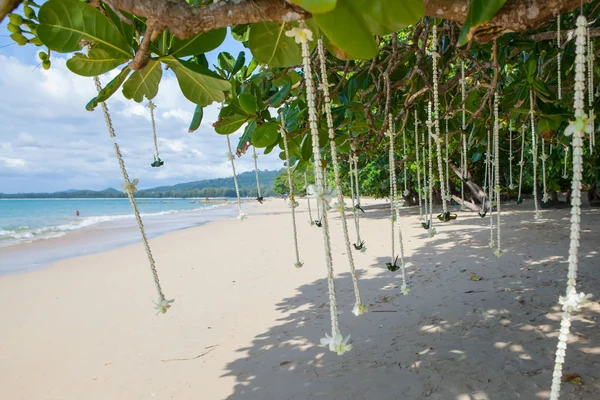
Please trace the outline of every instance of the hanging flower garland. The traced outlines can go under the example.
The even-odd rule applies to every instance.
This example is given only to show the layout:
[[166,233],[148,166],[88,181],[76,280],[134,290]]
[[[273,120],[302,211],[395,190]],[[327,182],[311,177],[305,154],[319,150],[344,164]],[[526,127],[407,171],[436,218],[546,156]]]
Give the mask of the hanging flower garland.
[[255,146],[254,145],[252,146],[253,150],[253,158],[254,162],[255,176],[257,188],[257,201],[262,204],[264,199],[261,193],[261,190],[259,178],[259,174],[257,162],[258,155],[257,155]]
[[151,164],[152,167],[159,167],[165,164],[159,157],[156,129],[154,110],[156,108],[155,104],[150,100],[147,105],[150,111],[152,130],[153,134],[154,152],[154,160]]
[[591,154],[595,145],[594,118],[595,111],[594,104],[594,61],[595,57],[594,50],[594,44],[590,32],[590,28],[588,25],[586,33],[588,48],[587,58],[588,64],[588,104],[589,116],[588,123],[589,127],[587,129],[593,132],[590,136],[589,140],[590,150]]
[[[360,232],[360,212],[365,213],[360,204],[358,173],[358,157],[355,152],[356,148],[354,143],[351,143],[351,153],[349,157],[349,169],[350,185],[353,209],[353,214],[355,225],[357,240],[353,245],[356,250],[363,252],[367,250],[364,240],[361,239]],[[356,186],[356,192],[354,191]]]
[[[145,231],[144,225],[133,194],[137,190],[136,186],[138,182],[138,179],[130,180],[120,149],[116,140],[116,136],[107,105],[105,102],[101,102],[102,109],[109,134],[112,140],[118,162],[124,181],[122,185],[124,191],[127,195],[133,210],[147,255],[151,272],[154,280],[156,290],[158,294],[158,300],[155,307],[159,313],[164,314],[169,310],[174,299],[167,300],[162,290],[155,263]],[[95,75],[94,80],[96,90],[100,93],[102,89],[99,78]]]
[[513,123],[512,119],[509,122],[509,158],[508,156],[509,164],[509,184],[508,188],[512,191],[515,187],[514,183],[513,182],[513,162],[514,158],[513,153],[513,136],[512,134],[514,130]]
[[419,157],[419,133],[418,131],[420,122],[418,118],[418,113],[415,108],[414,112],[415,138],[415,149],[417,172],[418,195],[419,205],[419,220],[423,221],[424,219],[423,215],[422,202],[422,194],[421,179],[420,177],[421,173],[421,169]]
[[569,254],[568,278],[565,296],[559,296],[559,302],[563,311],[552,381],[550,399],[555,400],[559,399],[563,366],[565,358],[570,325],[571,313],[587,301],[592,296],[581,293],[577,293],[576,284],[578,264],[578,254],[580,235],[581,192],[583,144],[584,134],[589,132],[589,119],[584,110],[585,72],[585,39],[587,22],[585,17],[581,15],[577,18],[576,41],[574,113],[575,121],[571,121],[569,126],[565,131],[565,135],[572,135],[573,157],[573,170],[571,204],[571,228]]
[[295,214],[295,209],[299,204],[295,199],[291,169],[291,164],[289,154],[288,137],[285,128],[285,121],[283,112],[280,112],[280,132],[282,136],[284,144],[284,148],[286,159],[286,167],[288,179],[289,193],[289,202],[291,210],[293,235],[295,254],[296,258],[295,267],[300,269],[303,265],[300,259],[297,230]]
[[567,170],[568,160],[569,148],[570,147],[566,146],[564,148],[565,153],[564,162],[563,175],[561,176],[565,179],[568,179],[568,174]]
[[494,145],[495,153],[494,157],[495,165],[495,186],[494,190],[497,198],[496,205],[496,213],[497,217],[496,228],[497,229],[496,248],[495,254],[498,258],[502,255],[501,248],[501,200],[500,196],[501,192],[500,185],[500,168],[499,145],[499,119],[498,104],[499,100],[497,90],[494,94]]
[[407,167],[408,157],[406,147],[406,131],[404,131],[403,134],[403,171],[404,187],[403,196],[407,196],[411,193],[408,191],[407,182]]
[[466,96],[465,63],[461,60],[461,78],[460,82],[461,86],[462,122],[461,126],[462,130],[461,137],[462,137],[461,156],[461,199],[462,201],[461,206],[461,210],[464,210],[464,184],[466,180],[467,168],[467,156],[466,133],[466,110],[465,106]]
[[428,103],[428,117],[427,121],[428,131],[428,183],[429,217],[427,223],[422,226],[428,230],[429,237],[431,238],[435,236],[436,230],[433,226],[433,210],[432,212],[433,204],[433,165],[432,160],[433,156],[432,151],[432,138],[433,134],[431,129],[434,124],[432,120],[432,113],[431,111],[432,105],[430,100]]
[[488,158],[487,156],[488,168],[488,180],[487,184],[489,200],[490,204],[489,210],[490,236],[489,247],[493,249],[495,247],[494,234],[493,218],[494,196],[494,181],[493,177],[494,175],[493,171],[494,163],[492,160],[492,155],[494,150],[492,146],[492,139],[490,135],[490,131],[488,128],[487,135],[488,141],[487,146],[487,150]]
[[539,219],[540,215],[538,208],[537,187],[537,149],[535,127],[534,101],[533,91],[534,90],[530,89],[530,113],[532,136],[532,147],[531,152],[533,160],[533,168],[534,188],[533,192],[534,200],[534,204],[535,210],[534,219]]
[[525,138],[526,127],[524,123],[521,127],[521,143],[520,160],[518,164],[520,169],[519,180],[518,191],[517,204],[523,203],[522,202],[521,194],[523,173],[524,161]]
[[333,120],[331,110],[331,104],[325,58],[323,40],[319,37],[317,46],[320,65],[321,77],[321,88],[323,92],[328,133],[330,144],[331,159],[333,164],[334,178],[337,194],[337,208],[340,214],[345,244],[355,295],[355,304],[353,310],[353,314],[357,316],[364,314],[367,310],[366,305],[362,303],[355,267],[354,258],[352,252],[345,212],[345,206],[340,177],[337,150],[335,142],[335,135],[333,125]]
[[[306,199],[307,199],[308,211],[310,223],[311,226],[314,225],[314,221],[312,215],[311,206],[310,197],[307,196]],[[307,174],[305,171],[304,176],[305,189],[306,193],[308,189],[308,183]]]
[[232,168],[234,184],[236,192],[237,203],[238,207],[238,219],[243,222],[247,217],[247,213],[243,212],[242,209],[241,199],[239,189],[235,165],[234,158],[232,151],[229,135],[226,135],[226,140],[228,148],[227,157],[230,162]]
[[561,47],[561,18],[560,13],[557,17],[557,50],[558,48],[557,55],[557,94],[558,100],[562,100],[562,86],[561,63],[561,52],[562,54]]
[[546,203],[550,200],[549,199],[547,191],[546,180],[546,161],[548,157],[545,151],[545,139],[541,137],[541,142],[542,154],[541,158],[542,162],[542,171],[543,187],[543,191],[542,202]]
[[301,21],[300,28],[294,28],[285,32],[286,36],[294,38],[297,43],[301,45],[303,66],[307,100],[309,125],[312,138],[313,155],[315,166],[315,179],[316,185],[307,189],[316,200],[317,204],[323,209],[322,220],[325,259],[328,273],[327,279],[328,283],[331,321],[331,336],[327,335],[321,340],[321,344],[329,346],[329,350],[341,355],[352,349],[352,345],[348,343],[350,336],[344,337],[340,332],[337,314],[337,305],[330,239],[328,218],[326,208],[326,203],[331,200],[333,192],[331,188],[325,187],[321,165],[321,157],[318,138],[317,113],[315,101],[315,91],[310,60],[310,54],[308,42],[312,40],[313,33]]
[[[428,186],[427,179],[426,156],[426,149],[427,147],[425,141],[425,129],[423,129],[421,133],[422,151],[422,162],[423,180],[422,191],[423,189],[424,211],[424,218],[422,224],[425,229],[428,229],[429,225],[429,222],[424,222],[429,220],[430,216],[428,204]],[[430,127],[430,119],[428,115],[428,119],[425,123],[428,129],[428,132],[431,132]]]

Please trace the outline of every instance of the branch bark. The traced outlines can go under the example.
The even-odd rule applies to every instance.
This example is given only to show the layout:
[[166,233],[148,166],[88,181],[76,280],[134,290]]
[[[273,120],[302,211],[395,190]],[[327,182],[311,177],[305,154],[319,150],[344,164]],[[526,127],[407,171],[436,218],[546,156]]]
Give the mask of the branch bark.
[[[178,38],[183,39],[215,29],[241,24],[271,21],[291,21],[311,18],[311,14],[299,7],[282,0],[250,0],[237,2],[218,2],[204,7],[192,6],[181,0],[105,0],[112,6],[132,14],[154,20],[167,28]],[[545,25],[558,15],[573,10],[579,6],[581,0],[508,0],[498,14],[489,22],[478,27],[474,36],[479,42],[486,42],[503,33],[525,31]],[[425,0],[426,16],[442,18],[463,23],[466,17],[468,0]]]

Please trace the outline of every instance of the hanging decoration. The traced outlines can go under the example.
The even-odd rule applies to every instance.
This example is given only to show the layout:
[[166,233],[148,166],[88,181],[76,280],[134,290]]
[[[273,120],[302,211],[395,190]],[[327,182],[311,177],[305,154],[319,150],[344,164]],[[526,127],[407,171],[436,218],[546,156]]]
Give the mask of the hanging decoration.
[[562,54],[561,45],[561,17],[559,13],[557,16],[557,75],[557,96],[558,100],[562,100],[562,86],[561,65],[561,52]]
[[543,191],[542,202],[547,203],[549,200],[546,183],[546,161],[548,157],[545,151],[545,142],[544,138],[541,138],[541,143],[542,153],[541,157],[542,163],[542,173],[543,187]]
[[305,23],[301,20],[299,28],[293,28],[285,33],[287,37],[293,37],[297,43],[301,45],[304,76],[308,109],[308,116],[310,131],[312,139],[312,147],[315,166],[315,186],[309,186],[308,193],[316,199],[317,204],[323,211],[321,217],[325,256],[329,294],[331,325],[331,336],[327,335],[321,340],[321,344],[329,346],[329,350],[341,355],[352,349],[352,345],[348,343],[350,336],[344,337],[340,332],[337,314],[337,306],[329,230],[329,226],[326,205],[331,199],[333,192],[331,188],[325,187],[321,165],[321,157],[318,138],[317,113],[315,97],[315,90],[310,59],[310,54],[308,42],[313,40],[311,31],[305,27]]
[[499,100],[497,91],[495,91],[494,96],[494,154],[495,174],[494,172],[495,182],[494,189],[496,196],[496,214],[497,218],[496,225],[497,233],[495,254],[498,258],[502,255],[501,246],[501,204],[500,173],[499,141],[499,119],[498,104]]
[[234,158],[232,151],[229,135],[226,135],[226,140],[228,148],[227,157],[230,162],[232,168],[234,184],[236,192],[236,196],[238,208],[238,219],[243,222],[247,217],[247,213],[243,212],[242,209],[241,199],[239,189],[235,165]]
[[432,138],[433,134],[431,129],[434,124],[432,120],[432,109],[431,111],[432,105],[430,100],[428,103],[428,117],[427,121],[428,131],[428,185],[429,215],[427,223],[422,224],[424,228],[428,230],[429,237],[431,238],[435,236],[436,230],[433,226],[433,213],[432,209],[433,207],[433,165],[432,160],[433,156],[432,151]]
[[[311,206],[310,197],[306,196],[308,208],[309,220],[311,226],[314,225],[314,221],[312,215]],[[305,192],[307,192],[308,186],[307,172],[304,173]]]
[[570,147],[566,146],[564,148],[565,155],[564,160],[564,164],[563,173],[562,175],[563,179],[568,179],[568,173],[567,169],[568,161],[569,148]]
[[159,167],[165,164],[159,157],[156,129],[154,110],[156,107],[154,103],[150,100],[147,105],[150,111],[152,130],[153,134],[154,150],[154,160],[151,164],[152,167]]
[[490,165],[490,144],[489,140],[490,136],[488,129],[488,138],[487,147],[485,155],[484,168],[484,179],[482,187],[484,194],[484,198],[482,204],[481,211],[478,213],[481,218],[484,218],[487,214],[488,204],[489,202],[491,209],[491,199],[487,199],[488,193],[487,194],[488,188],[488,173]]
[[571,313],[587,301],[592,296],[577,292],[576,286],[578,263],[578,254],[580,235],[580,227],[582,172],[583,141],[585,133],[593,133],[589,128],[589,119],[593,118],[586,115],[584,111],[585,69],[585,54],[586,50],[585,43],[586,28],[587,22],[585,16],[581,15],[577,18],[576,39],[575,80],[574,111],[575,121],[571,121],[569,126],[565,131],[566,136],[572,135],[573,157],[573,169],[571,201],[571,230],[568,263],[567,286],[565,296],[559,296],[559,302],[563,311],[561,321],[550,395],[550,400],[559,400],[563,366],[565,359],[568,337],[570,329]]
[[325,58],[323,40],[319,37],[317,46],[321,75],[321,83],[320,87],[323,92],[327,127],[330,144],[330,149],[337,195],[337,208],[340,214],[345,244],[355,296],[355,304],[353,310],[353,314],[357,316],[364,314],[367,310],[366,305],[362,303],[355,267],[354,258],[352,252],[345,212],[345,206],[340,177],[337,151],[331,109],[331,104]]
[[508,187],[510,191],[514,190],[515,186],[513,182],[513,162],[514,158],[513,151],[513,136],[512,134],[514,130],[513,121],[514,120],[510,120],[509,123],[509,158],[508,156],[509,164],[509,185]]
[[449,127],[448,118],[446,118],[445,121],[446,134],[445,137],[445,173],[446,191],[445,196],[447,202],[451,202],[451,197],[449,181]]
[[255,174],[257,189],[257,201],[262,204],[264,199],[261,193],[261,190],[259,178],[259,172],[257,162],[258,155],[257,155],[255,146],[254,145],[252,146],[253,150],[253,155]]
[[[138,182],[138,179],[130,180],[119,146],[116,140],[116,135],[108,108],[107,104],[103,101],[101,104],[105,120],[109,134],[112,140],[118,162],[124,181],[122,185],[124,191],[127,195],[134,213],[140,232],[142,240],[148,259],[150,268],[154,281],[156,290],[158,295],[158,299],[155,307],[159,313],[164,314],[169,310],[174,299],[167,300],[163,292],[152,253],[145,231],[142,219],[138,209],[136,201],[133,194],[137,190],[136,186]],[[102,89],[99,78],[95,75],[94,80],[96,90],[100,93]]]
[[533,173],[534,187],[533,192],[535,213],[534,215],[534,219],[539,219],[540,215],[538,208],[537,187],[537,149],[535,127],[534,101],[533,91],[534,90],[530,89],[530,113],[532,136],[532,147],[531,152],[533,160]]
[[295,198],[291,169],[291,164],[289,154],[288,139],[285,127],[285,121],[283,112],[280,112],[280,132],[282,136],[284,144],[284,148],[286,159],[286,168],[288,180],[289,192],[289,202],[291,210],[292,220],[293,237],[296,260],[295,265],[296,268],[301,268],[303,264],[300,259],[297,230],[295,214],[295,208],[299,205]]
[[[427,147],[425,141],[425,129],[423,129],[421,133],[422,151],[422,162],[423,180],[423,184],[422,188],[423,192],[424,208],[424,218],[422,224],[425,229],[429,229],[429,222],[424,222],[429,220],[430,216],[428,204],[428,186],[427,179],[426,156],[426,149]],[[428,115],[428,119],[426,122],[428,132],[430,132],[430,119]]]
[[495,160],[492,160],[492,155],[494,151],[492,140],[490,135],[490,131],[488,128],[487,135],[488,141],[487,145],[488,175],[488,180],[487,184],[489,200],[490,204],[489,209],[490,233],[490,237],[489,246],[492,250],[495,247],[494,234],[493,218],[494,196],[494,172],[493,172]]
[[520,169],[519,180],[518,191],[517,204],[521,204],[523,200],[522,200],[521,196],[522,182],[523,174],[524,160],[525,138],[526,126],[524,123],[521,127],[521,143],[520,160],[518,164]]
[[418,113],[415,108],[414,113],[415,121],[414,119],[415,131],[415,151],[417,171],[418,196],[419,206],[419,220],[423,221],[424,219],[423,215],[422,202],[422,197],[421,177],[420,179],[421,171],[421,167],[419,157],[420,152],[419,149],[419,126],[420,122],[418,118]]
[[461,126],[462,130],[461,135],[462,139],[461,154],[461,200],[462,200],[460,209],[464,211],[464,183],[466,182],[467,166],[467,157],[466,134],[466,108],[465,110],[466,92],[465,65],[464,59],[461,63],[461,78],[460,82],[461,86],[461,96],[462,122]]
[[353,208],[353,214],[355,225],[357,240],[353,245],[356,250],[363,252],[367,250],[364,240],[361,239],[360,232],[360,213],[365,213],[360,204],[359,184],[358,177],[358,157],[356,154],[356,148],[354,143],[351,143],[351,153],[349,157],[349,172],[351,193]]
[[[588,124],[589,125],[588,130],[594,131],[594,121],[595,117],[594,98],[595,95],[594,90],[594,61],[595,57],[594,50],[594,44],[590,33],[590,29],[589,25],[586,32],[588,48],[587,47],[588,75],[588,111],[589,115]],[[592,153],[595,145],[595,132],[590,135],[589,139],[590,153]]]
[[406,147],[406,131],[404,131],[403,134],[403,173],[404,187],[403,196],[407,196],[411,193],[408,191],[407,180],[407,167],[408,157]]

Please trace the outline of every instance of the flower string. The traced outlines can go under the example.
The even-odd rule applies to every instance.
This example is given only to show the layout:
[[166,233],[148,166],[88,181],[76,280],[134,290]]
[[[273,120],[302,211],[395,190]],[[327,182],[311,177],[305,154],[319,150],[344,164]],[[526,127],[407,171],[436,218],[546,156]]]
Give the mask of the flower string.
[[490,130],[488,128],[487,135],[487,156],[486,158],[488,174],[488,179],[487,186],[490,205],[489,210],[490,236],[489,247],[493,249],[495,245],[494,238],[493,214],[494,196],[493,185],[494,187],[493,173],[493,169],[492,154],[493,148],[491,147],[492,141]]
[[154,110],[157,106],[151,101],[149,101],[147,105],[150,111],[151,121],[152,130],[153,134],[154,152],[154,160],[153,167],[155,163],[158,163],[157,167],[158,166],[162,165],[159,157],[159,153],[157,139],[156,128]]
[[546,183],[546,161],[548,157],[546,154],[545,149],[545,142],[544,138],[541,138],[541,143],[542,153],[541,157],[542,163],[542,173],[543,187],[543,191],[542,202],[547,203],[549,200]]
[[[421,141],[423,145],[422,148],[422,159],[423,181],[423,188],[422,186],[423,191],[424,209],[424,220],[429,220],[430,216],[428,204],[428,189],[427,176],[426,159],[426,155],[425,134],[425,129],[423,129],[421,133]],[[426,124],[430,133],[430,119],[429,116]]]
[[226,140],[228,148],[228,151],[227,155],[230,162],[232,168],[234,184],[236,192],[237,203],[238,207],[238,219],[243,222],[247,217],[246,213],[242,212],[241,198],[240,195],[238,182],[236,172],[234,158],[232,151],[231,146],[229,135],[226,135]]
[[514,129],[513,126],[513,122],[514,121],[510,120],[509,125],[509,158],[508,156],[509,164],[509,187],[508,185],[509,190],[513,190],[514,189],[513,178],[513,164],[512,162],[514,158],[513,153],[513,140],[512,133]]
[[561,176],[565,179],[569,178],[568,177],[567,167],[568,163],[568,159],[569,147],[565,146],[564,149],[565,153],[564,162],[563,175]]
[[349,170],[351,194],[353,207],[353,213],[357,238],[357,241],[354,246],[358,250],[363,252],[366,251],[366,247],[360,235],[360,212],[363,212],[360,202],[359,192],[358,169],[358,156],[356,156],[356,151],[355,144],[351,142],[351,154],[349,158]]
[[461,106],[462,112],[462,125],[461,125],[463,132],[466,131],[466,110],[465,106],[466,96],[466,88],[465,69],[465,65],[464,61],[465,60],[461,61],[461,100],[462,108]]
[[414,110],[415,122],[414,120],[415,128],[415,147],[416,151],[415,153],[416,157],[417,175],[418,192],[419,206],[419,219],[424,221],[422,206],[422,194],[421,179],[420,177],[421,173],[420,171],[421,169],[419,157],[419,133],[418,131],[420,122],[418,118],[418,113],[416,109]]
[[535,127],[534,100],[533,91],[534,90],[530,89],[530,113],[532,136],[532,147],[531,152],[533,160],[533,165],[534,191],[533,189],[534,203],[535,211],[534,218],[537,219],[541,216],[538,209],[537,186],[537,149]]
[[462,162],[461,167],[461,201],[462,199],[461,209],[464,209],[464,183],[467,178],[468,171],[467,162],[467,147],[466,134],[463,132],[461,135],[462,138],[461,155]]
[[409,193],[407,185],[407,167],[408,159],[406,147],[406,131],[404,131],[403,134],[403,170],[404,188],[403,195],[408,197]]
[[445,121],[446,134],[445,137],[445,173],[446,191],[445,193],[446,201],[450,202],[451,198],[449,182],[449,142],[448,144],[449,138],[449,125],[448,118],[446,118]]
[[500,181],[500,168],[499,145],[499,127],[498,104],[499,100],[497,91],[495,91],[494,96],[494,147],[495,151],[494,155],[495,167],[495,192],[497,197],[496,206],[496,210],[497,220],[496,224],[497,234],[495,255],[499,258],[502,254],[501,249],[501,214]]
[[588,48],[587,58],[588,64],[588,109],[589,115],[588,124],[589,126],[587,130],[591,131],[589,140],[590,150],[590,155],[593,151],[593,147],[595,146],[595,140],[594,117],[595,112],[594,103],[594,61],[595,57],[594,50],[594,44],[590,32],[590,28],[588,25],[586,33]]
[[520,168],[519,180],[518,191],[518,196],[517,201],[519,204],[522,200],[521,199],[522,179],[523,175],[524,159],[525,137],[526,127],[524,123],[521,127],[521,143],[520,160],[518,164]]
[[431,130],[433,124],[432,119],[432,113],[431,111],[432,105],[430,100],[428,103],[428,117],[427,121],[428,129],[428,176],[429,194],[428,192],[429,200],[429,210],[428,233],[431,238],[435,236],[436,231],[433,225],[433,165],[432,160],[433,156],[432,151],[432,128]]
[[[252,146],[253,150],[253,156],[252,156],[254,161],[255,177],[256,181],[258,198],[257,198],[259,202],[262,202],[263,197],[262,197],[260,184],[259,177],[259,172],[257,162],[258,155],[257,155],[255,146],[254,145]],[[290,189],[291,191],[291,186]]]
[[433,79],[433,103],[434,111],[433,109],[435,135],[437,154],[438,167],[440,186],[440,193],[442,197],[442,206],[444,215],[448,212],[447,207],[446,192],[445,183],[443,175],[443,171],[441,149],[440,124],[439,117],[439,103],[438,80],[439,80],[438,73],[438,60],[439,56],[437,38],[437,26],[434,21],[432,32],[432,48],[431,53],[432,57]]
[[344,206],[344,201],[339,170],[338,158],[331,109],[331,104],[324,51],[323,39],[319,37],[317,47],[320,64],[321,78],[321,86],[323,90],[324,101],[328,134],[330,141],[331,160],[333,165],[334,177],[337,193],[337,198],[344,237],[345,244],[355,295],[355,304],[353,312],[356,316],[361,315],[367,311],[367,307],[362,302],[355,267],[354,258],[352,252]]
[[561,18],[560,13],[557,17],[557,50],[558,48],[557,55],[557,88],[558,100],[562,100],[562,87],[561,64]]
[[[290,31],[286,31],[286,35],[294,37],[296,41],[301,44],[303,68],[305,83],[308,112],[308,118],[312,141],[312,147],[315,166],[315,181],[318,192],[322,194],[326,192],[323,179],[323,172],[321,166],[321,156],[318,137],[317,114],[314,83],[312,75],[312,71],[308,41],[312,39],[312,32],[305,28],[305,24],[301,20],[299,28],[294,28]],[[344,339],[339,329],[337,313],[337,305],[335,285],[329,229],[328,216],[323,195],[316,197],[317,206],[323,208],[322,218],[321,222],[322,226],[329,296],[331,325],[331,336],[326,335],[321,341],[322,344],[329,345],[329,349],[340,355],[347,351],[351,350],[352,346],[347,344],[349,337]]]
[[[158,296],[158,300],[155,307],[159,313],[166,313],[174,301],[173,299],[167,300],[163,292],[152,253],[145,231],[144,225],[133,194],[137,180],[130,180],[120,149],[116,140],[116,136],[110,114],[106,103],[101,101],[101,104],[105,120],[110,136],[113,140],[113,144],[118,163],[124,180],[124,190],[127,195],[134,213],[142,239],[143,244],[147,255],[151,272],[154,280],[155,286]],[[100,93],[102,89],[99,79],[96,75],[94,79],[96,90]]]
[[286,157],[286,167],[288,179],[289,192],[290,204],[292,219],[293,236],[295,253],[296,258],[295,267],[300,268],[304,265],[300,260],[298,241],[297,228],[295,214],[295,208],[297,207],[297,203],[295,199],[291,169],[291,164],[289,154],[288,138],[285,129],[285,121],[283,113],[284,112],[280,112],[280,132],[283,138],[285,155]]
[[585,69],[585,39],[587,22],[585,16],[581,15],[577,18],[576,40],[574,114],[576,121],[570,125],[575,127],[564,134],[572,134],[573,158],[573,169],[571,203],[571,228],[568,264],[567,286],[565,296],[559,296],[559,302],[563,311],[562,315],[550,396],[550,400],[559,400],[563,366],[565,358],[570,325],[571,313],[578,308],[592,296],[581,293],[577,293],[576,286],[578,263],[578,254],[580,235],[581,194],[583,161],[583,139],[587,124],[587,116],[584,111]]
[[[309,215],[310,223],[312,225],[314,225],[314,221],[312,215],[310,198],[308,196],[307,198],[308,211]],[[308,185],[307,173],[305,171],[304,175],[305,191],[307,191]]]

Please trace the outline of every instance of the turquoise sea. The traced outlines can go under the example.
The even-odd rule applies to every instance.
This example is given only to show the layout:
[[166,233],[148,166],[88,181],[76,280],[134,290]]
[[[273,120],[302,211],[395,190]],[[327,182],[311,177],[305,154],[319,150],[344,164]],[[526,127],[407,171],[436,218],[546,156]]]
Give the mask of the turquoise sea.
[[[0,200],[0,274],[19,272],[38,268],[54,261],[78,255],[102,251],[139,241],[140,237],[130,204],[128,199],[34,199],[13,200]],[[237,209],[232,205],[233,199],[212,199],[208,201],[201,199],[136,199],[150,238],[167,232],[187,228],[218,219],[236,217]],[[42,242],[54,244],[46,247]]]

